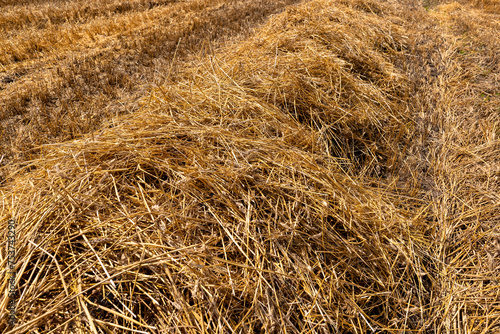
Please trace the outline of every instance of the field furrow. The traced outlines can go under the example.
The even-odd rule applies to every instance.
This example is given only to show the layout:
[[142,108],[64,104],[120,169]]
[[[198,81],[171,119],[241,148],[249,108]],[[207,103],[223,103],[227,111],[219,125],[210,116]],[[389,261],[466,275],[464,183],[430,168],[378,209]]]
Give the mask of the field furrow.
[[102,18],[107,18],[125,14],[129,12],[144,11],[178,1],[176,0],[136,0],[124,2],[120,0],[114,0],[102,1],[76,1],[61,3],[50,3],[38,5],[24,6],[13,6],[4,8],[0,14],[0,33],[7,34],[12,37],[21,30],[33,28],[38,30],[42,30],[52,26],[58,26],[64,24],[72,25],[77,24],[82,24],[91,20]]

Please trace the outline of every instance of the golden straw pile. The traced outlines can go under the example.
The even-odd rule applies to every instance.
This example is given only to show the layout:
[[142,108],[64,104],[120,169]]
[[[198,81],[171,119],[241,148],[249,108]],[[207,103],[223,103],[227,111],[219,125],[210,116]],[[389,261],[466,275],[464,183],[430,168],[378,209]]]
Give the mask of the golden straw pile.
[[[17,273],[18,301],[16,328],[8,327],[8,279],[3,279],[0,327],[3,333],[412,333],[493,333],[500,331],[499,260],[500,186],[500,20],[493,4],[486,12],[487,0],[448,3],[380,0],[313,0],[291,7],[272,18],[249,38],[223,48],[167,75],[169,79],[144,98],[139,111],[116,119],[81,139],[44,146],[40,158],[11,167],[1,191],[0,221],[6,232],[8,219],[15,217],[18,249]],[[8,263],[4,247],[2,263]]]

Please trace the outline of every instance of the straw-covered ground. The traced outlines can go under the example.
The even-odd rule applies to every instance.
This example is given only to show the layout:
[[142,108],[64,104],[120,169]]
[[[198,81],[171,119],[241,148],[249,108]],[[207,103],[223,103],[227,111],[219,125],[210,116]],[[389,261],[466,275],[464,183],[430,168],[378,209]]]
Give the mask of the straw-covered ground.
[[[220,15],[230,26],[215,50],[195,55],[184,45],[182,64],[173,66],[172,60],[179,36],[163,29],[151,31],[153,49],[172,46],[146,59],[163,62],[161,81],[147,91],[146,85],[156,80],[153,67],[134,54],[150,45],[140,36],[153,28],[122,30],[106,6],[126,5],[111,0],[79,12],[83,6],[61,1],[56,12],[49,8],[52,0],[25,1],[27,6],[42,6],[46,12],[32,11],[23,20],[1,13],[0,21],[10,43],[0,46],[0,63],[9,71],[29,61],[54,62],[58,78],[54,104],[31,96],[26,105],[8,107],[15,88],[2,87],[1,99],[5,110],[19,110],[3,117],[4,131],[16,131],[31,141],[3,141],[6,161],[2,171],[0,222],[4,231],[1,265],[7,266],[7,225],[10,218],[16,219],[17,325],[9,328],[9,276],[3,276],[1,304],[1,333],[495,333],[500,332],[500,229],[500,7],[494,0],[463,0],[456,2],[432,0],[310,0],[295,4],[288,0],[265,7],[268,11],[238,26],[224,7]],[[123,88],[124,95],[108,95],[100,84],[88,83],[82,97],[70,98],[59,92],[76,91],[79,67],[58,58],[68,44],[55,42],[42,51],[26,52],[30,39],[18,37],[38,17],[59,22],[98,16],[110,25],[83,22],[74,28],[54,28],[54,42],[73,35],[75,52],[88,52],[96,42],[85,33],[71,35],[70,29],[115,29],[112,41],[100,59],[113,72],[127,58],[136,76],[131,87]],[[161,4],[151,9],[140,9],[147,1],[130,1],[130,10],[143,19],[125,19],[138,26],[149,20],[181,19]],[[211,22],[207,0],[172,2],[172,6],[198,6],[192,12]],[[193,44],[218,40],[201,28],[182,33]],[[133,112],[107,112],[99,109],[108,103],[133,105]],[[255,1],[218,2],[218,6],[232,6],[237,14]],[[84,127],[72,141],[64,134],[79,124]],[[73,113],[92,119],[102,111],[100,119],[86,123],[70,117]],[[3,1],[6,14],[20,9],[9,0]],[[33,86],[30,94],[43,94],[45,87]],[[29,34],[45,33],[40,22]],[[25,120],[24,126],[12,121],[12,114]],[[118,83],[110,82],[109,89],[119,91]],[[214,22],[205,25],[224,32]],[[115,42],[128,52],[115,51]],[[88,99],[95,109],[84,107]]]
[[205,54],[211,46],[223,43],[236,35],[248,35],[253,27],[263,22],[266,18],[299,0],[191,0],[187,1],[165,0],[23,0],[0,0],[0,151],[4,157],[4,163],[31,159],[39,154],[38,145],[73,139],[97,129],[101,123],[113,116],[129,113],[137,110],[137,100],[147,92],[149,86],[175,70],[191,54]]

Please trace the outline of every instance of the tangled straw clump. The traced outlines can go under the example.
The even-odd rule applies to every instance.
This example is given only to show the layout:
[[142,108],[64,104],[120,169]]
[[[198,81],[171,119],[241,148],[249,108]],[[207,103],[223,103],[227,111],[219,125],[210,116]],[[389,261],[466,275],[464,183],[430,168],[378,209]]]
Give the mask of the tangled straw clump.
[[[381,23],[378,17],[332,3],[314,2],[308,4],[307,16],[302,9],[294,9],[275,19],[256,37],[242,44],[236,49],[225,53],[219,74],[210,69],[199,72],[198,76],[214,75],[220,77],[214,89],[235,86],[249,94],[269,103],[321,135],[327,147],[323,153],[342,158],[353,163],[369,160],[368,166],[381,163],[380,159],[395,155],[401,148],[392,146],[390,135],[404,136],[405,132],[401,129],[405,109],[402,95],[408,83],[401,71],[393,66],[391,58],[404,48],[405,42],[401,27],[389,22]],[[355,22],[351,19],[355,16],[359,19]]]
[[[440,228],[440,223],[450,223],[445,212],[434,212],[431,194],[441,189],[419,189],[391,180],[391,174],[406,177],[416,148],[411,139],[427,128],[418,126],[411,112],[418,108],[414,83],[408,76],[407,54],[416,50],[400,8],[387,2],[314,0],[280,13],[249,39],[200,60],[172,75],[167,83],[151,91],[139,112],[115,119],[114,124],[80,140],[43,147],[43,158],[29,162],[15,173],[3,196],[3,217],[18,217],[18,248],[19,323],[16,331],[60,332],[245,333],[370,333],[379,329],[395,332],[414,330],[422,332],[459,331],[462,325],[491,330],[494,314],[480,314],[481,300],[472,300],[473,293],[480,294],[495,311],[496,300],[474,282],[462,301],[454,302],[465,289],[454,263],[444,261],[465,259],[453,237],[466,237]],[[496,220],[495,204],[481,202],[470,212],[463,208],[461,217],[451,210],[458,208],[448,197],[451,220],[456,226],[477,216],[477,210],[488,208],[490,223]],[[463,228],[472,238],[466,249],[473,252],[483,240],[479,233]],[[3,297],[0,308],[6,310],[9,298]],[[471,314],[458,305],[477,307]],[[443,184],[450,181],[436,172]],[[444,196],[437,203],[445,206]]]

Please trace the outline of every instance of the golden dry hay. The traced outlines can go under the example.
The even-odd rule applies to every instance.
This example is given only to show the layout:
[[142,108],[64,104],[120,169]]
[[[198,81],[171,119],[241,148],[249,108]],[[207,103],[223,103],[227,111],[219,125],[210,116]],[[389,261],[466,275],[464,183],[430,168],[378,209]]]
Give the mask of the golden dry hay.
[[[5,228],[10,217],[17,218],[18,332],[112,333],[125,332],[167,333],[391,333],[493,333],[500,330],[499,276],[500,160],[499,16],[492,11],[485,12],[477,2],[437,2],[366,0],[313,0],[287,7],[247,37],[188,60],[179,68],[167,67],[163,81],[143,96],[136,112],[116,117],[99,129],[76,140],[41,146],[38,157],[4,166],[0,219]],[[8,284],[4,279],[1,328],[7,327]]]

